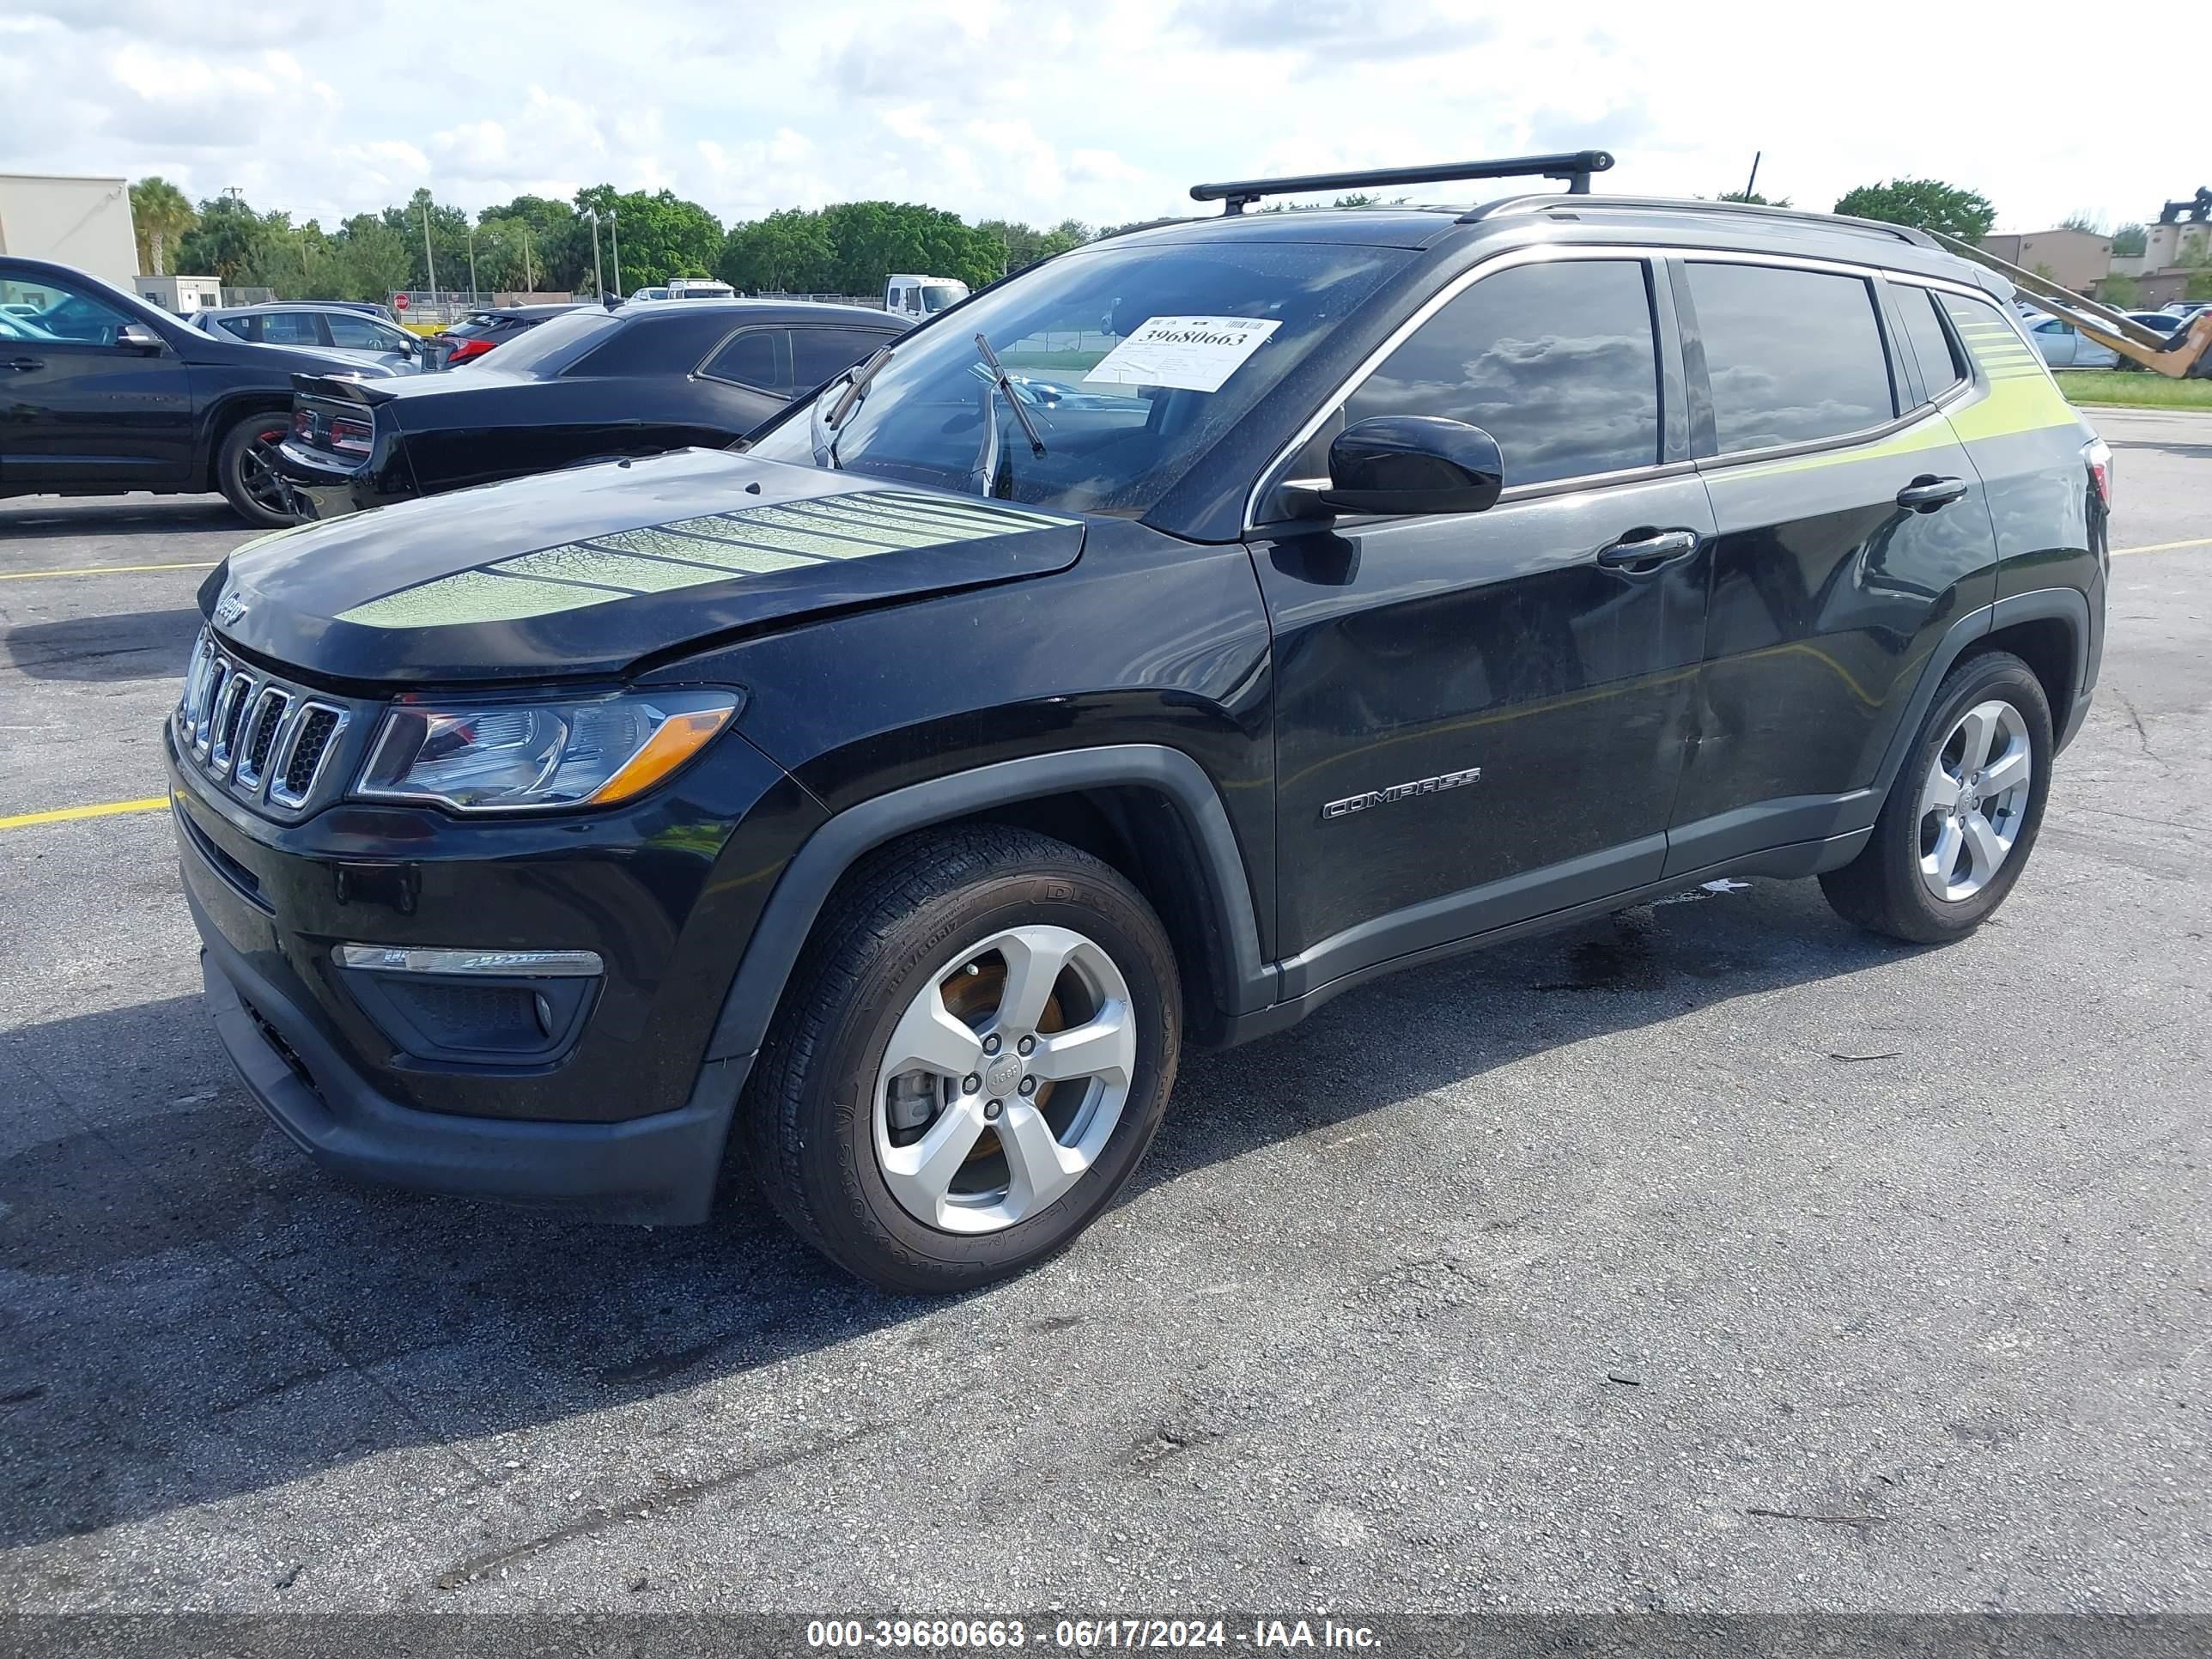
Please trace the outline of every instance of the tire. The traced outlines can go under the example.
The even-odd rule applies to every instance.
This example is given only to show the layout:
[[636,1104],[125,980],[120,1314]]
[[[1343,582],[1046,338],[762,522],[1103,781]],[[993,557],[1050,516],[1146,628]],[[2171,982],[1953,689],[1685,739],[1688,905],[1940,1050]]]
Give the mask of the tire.
[[253,526],[271,528],[287,526],[301,521],[302,514],[286,504],[282,489],[274,487],[275,474],[258,451],[280,441],[289,429],[289,415],[280,410],[250,415],[234,423],[225,433],[216,450],[215,466],[216,484],[234,511]]
[[[1018,1273],[1065,1247],[1112,1201],[1133,1174],[1158,1128],[1174,1079],[1182,1027],[1181,994],[1172,948],[1158,916],[1128,881],[1101,861],[1055,839],[1002,825],[924,830],[868,855],[826,904],[790,983],[742,1107],[741,1143],[771,1204],[802,1239],[854,1274],[892,1291],[952,1293]],[[1033,982],[1036,1018],[1009,1006]],[[939,1063],[890,1071],[920,1048]],[[1090,1033],[1080,1047],[1052,1040],[1076,1030]]]
[[[2049,702],[2039,680],[2019,657],[1995,651],[1969,657],[1947,675],[1893,783],[1867,845],[1851,863],[1820,877],[1826,896],[1838,915],[1861,927],[1908,942],[1940,945],[1970,933],[2002,902],[2025,868],[2040,828],[2055,747]],[[1953,807],[1944,804],[1962,777],[1969,783]],[[2026,776],[2021,781],[2013,757],[2024,752]]]

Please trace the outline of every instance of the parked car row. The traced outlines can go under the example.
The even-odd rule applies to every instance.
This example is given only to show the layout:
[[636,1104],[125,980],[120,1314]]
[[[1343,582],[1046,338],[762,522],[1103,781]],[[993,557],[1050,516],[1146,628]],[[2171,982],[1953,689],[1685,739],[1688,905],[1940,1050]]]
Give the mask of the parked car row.
[[280,526],[297,520],[287,489],[273,470],[274,451],[289,429],[295,372],[389,380],[392,371],[362,355],[314,343],[254,342],[224,328],[202,330],[128,292],[68,267],[0,256],[0,495],[27,494],[196,493],[218,489],[242,516],[258,525]]
[[807,304],[723,300],[675,305],[626,306],[612,312],[588,306],[544,320],[460,373],[403,380],[300,374],[291,434],[279,449],[278,465],[312,517],[321,518],[593,460],[639,457],[689,447],[725,447],[762,425],[798,395],[832,378],[898,336],[902,325],[878,310]]
[[795,397],[865,358],[907,325],[874,308],[757,301],[710,294],[680,305],[545,304],[482,309],[433,339],[414,337],[372,307],[320,301],[211,308],[186,321],[87,275],[48,264],[0,258],[0,354],[8,418],[0,422],[0,494],[220,491],[249,521],[270,527],[599,459],[631,458],[690,446],[727,446],[753,430]]

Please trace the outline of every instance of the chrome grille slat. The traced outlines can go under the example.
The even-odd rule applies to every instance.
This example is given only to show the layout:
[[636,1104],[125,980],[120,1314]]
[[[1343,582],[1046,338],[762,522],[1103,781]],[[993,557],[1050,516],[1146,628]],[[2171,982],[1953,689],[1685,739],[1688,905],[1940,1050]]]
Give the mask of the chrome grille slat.
[[335,757],[340,757],[356,713],[345,703],[253,670],[227,654],[210,629],[204,629],[193,649],[174,714],[178,759],[236,799],[288,818],[329,803],[337,795]]
[[[270,772],[269,795],[271,801],[281,806],[297,808],[313,795],[330,757],[336,752],[350,720],[347,712],[327,703],[310,701],[301,704],[282,752],[281,763],[272,763]],[[319,717],[328,716],[326,727]]]
[[291,694],[265,682],[240,724],[234,773],[238,781],[250,788],[258,787],[284,722],[295,700]]
[[225,681],[213,725],[208,763],[218,777],[228,777],[234,764],[240,728],[258,684],[252,675],[234,670]]

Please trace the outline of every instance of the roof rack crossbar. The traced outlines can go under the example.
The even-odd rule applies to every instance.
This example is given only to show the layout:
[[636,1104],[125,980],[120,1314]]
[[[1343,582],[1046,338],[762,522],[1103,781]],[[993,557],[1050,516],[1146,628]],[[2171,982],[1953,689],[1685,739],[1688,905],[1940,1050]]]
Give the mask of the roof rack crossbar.
[[1565,181],[1570,194],[1588,194],[1591,174],[1612,168],[1615,157],[1603,150],[1589,149],[1474,161],[1203,184],[1193,186],[1188,192],[1194,201],[1224,201],[1224,216],[1241,214],[1247,206],[1267,197],[1388,187],[1458,180],[1540,176]]

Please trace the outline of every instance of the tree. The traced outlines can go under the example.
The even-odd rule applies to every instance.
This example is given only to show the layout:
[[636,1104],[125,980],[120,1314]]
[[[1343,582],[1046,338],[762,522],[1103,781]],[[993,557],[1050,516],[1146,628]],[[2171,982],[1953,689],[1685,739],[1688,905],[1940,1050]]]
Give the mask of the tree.
[[2101,219],[2088,210],[2078,209],[2070,212],[2059,222],[2059,228],[2101,237],[2106,234]]
[[184,234],[178,247],[178,261],[183,274],[214,276],[225,284],[237,284],[263,255],[270,228],[241,198],[226,196],[200,202],[197,224]]
[[2096,285],[2096,298],[2107,306],[2124,309],[2136,307],[2140,299],[2140,285],[2134,277],[2121,274],[2112,274],[2100,279]]
[[[603,225],[603,264],[613,291],[626,295],[639,287],[659,284],[689,271],[703,275],[718,260],[726,241],[722,225],[707,209],[664,189],[650,194],[641,191],[617,194],[611,185],[600,185],[579,191],[574,201],[578,210],[594,210],[609,223]],[[611,261],[618,241],[622,266],[617,271]]]
[[2112,234],[2112,255],[2117,258],[2141,258],[2147,252],[2147,231],[2142,223],[2130,223],[2118,226]]
[[1005,250],[1003,271],[1015,271],[1091,240],[1092,228],[1079,221],[1066,218],[1048,231],[1038,231],[1022,222],[986,219],[974,228],[995,238]]
[[718,273],[736,288],[872,295],[881,294],[890,274],[906,271],[955,277],[975,287],[996,279],[1006,267],[1007,245],[994,232],[968,225],[952,213],[918,204],[873,201],[836,204],[818,210],[786,210],[731,228],[717,263]]
[[1716,199],[1722,202],[1742,204],[1769,206],[1785,209],[1793,205],[1792,199],[1787,197],[1771,199],[1755,191],[1734,191],[1722,192]]
[[2187,302],[2212,301],[2212,269],[2200,269],[2192,272],[2187,279],[2183,297]]
[[1984,197],[1972,190],[1931,179],[1895,179],[1887,184],[1856,187],[1838,200],[1833,211],[1944,234],[1971,244],[1987,235],[1996,216],[1994,206]]
[[141,269],[152,275],[164,275],[167,246],[193,228],[198,220],[189,201],[177,186],[158,175],[149,176],[130,186],[129,195]]

